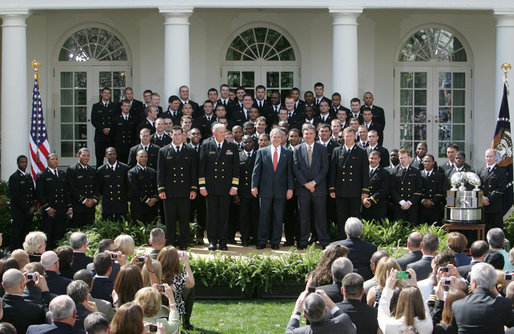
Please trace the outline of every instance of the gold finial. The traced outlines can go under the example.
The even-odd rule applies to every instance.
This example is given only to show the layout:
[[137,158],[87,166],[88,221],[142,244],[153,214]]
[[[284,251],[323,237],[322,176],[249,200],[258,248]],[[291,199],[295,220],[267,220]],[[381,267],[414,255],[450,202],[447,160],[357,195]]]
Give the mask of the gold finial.
[[35,73],[34,74],[34,78],[37,79],[38,77],[38,71],[41,66],[41,63],[37,60],[33,60],[31,64],[31,66],[33,69]]
[[511,64],[507,63],[508,62],[504,62],[503,64],[502,62],[501,68],[504,72],[504,79],[507,80],[508,71],[512,69],[512,68]]

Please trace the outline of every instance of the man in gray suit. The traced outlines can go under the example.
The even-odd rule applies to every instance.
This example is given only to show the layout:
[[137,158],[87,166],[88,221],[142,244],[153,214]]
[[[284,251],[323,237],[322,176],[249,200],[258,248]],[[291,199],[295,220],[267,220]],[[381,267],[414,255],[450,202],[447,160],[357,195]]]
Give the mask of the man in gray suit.
[[428,278],[432,271],[431,262],[437,251],[439,247],[439,241],[437,236],[432,233],[427,233],[423,238],[421,244],[421,250],[423,254],[422,258],[415,262],[408,264],[406,268],[408,269],[411,268],[415,270],[418,281]]
[[298,245],[298,249],[303,249],[307,247],[310,231],[311,210],[314,210],[314,224],[318,239],[324,249],[329,243],[329,238],[327,228],[327,214],[326,210],[327,188],[327,183],[326,178],[329,166],[327,150],[325,146],[319,143],[315,142],[316,133],[315,128],[312,124],[304,124],[302,130],[304,142],[296,147],[293,154],[294,160],[294,166],[293,170],[296,178],[296,194],[298,199],[298,203],[300,220],[300,239]]
[[278,249],[282,233],[282,223],[284,216],[285,204],[293,195],[294,184],[293,171],[293,155],[291,150],[281,146],[285,134],[278,128],[274,128],[270,134],[272,143],[267,147],[258,150],[252,176],[252,187],[251,192],[254,197],[259,196],[260,211],[257,243],[255,248],[262,249],[267,245],[270,234],[270,221],[271,223],[271,245],[272,249]]

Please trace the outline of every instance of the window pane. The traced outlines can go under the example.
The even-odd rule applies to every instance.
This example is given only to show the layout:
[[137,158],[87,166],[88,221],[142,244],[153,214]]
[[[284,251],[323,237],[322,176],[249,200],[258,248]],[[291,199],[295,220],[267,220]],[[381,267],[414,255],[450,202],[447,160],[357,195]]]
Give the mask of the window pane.
[[457,72],[458,73],[453,73],[454,79],[454,88],[465,88],[465,73]]
[[253,29],[249,29],[240,34],[241,38],[249,45],[254,44],[255,42],[254,34],[253,33]]
[[440,108],[439,111],[439,122],[442,123],[451,123],[451,108]]
[[464,106],[465,104],[465,91],[463,90],[454,90],[453,95],[454,100],[453,103],[456,106]]
[[68,139],[69,140],[73,139],[73,125],[71,124],[61,124],[61,139],[64,140]]
[[413,135],[412,134],[413,129],[411,124],[401,124],[400,127],[400,139],[403,140],[412,140]]
[[61,107],[61,122],[72,122],[73,120],[73,111],[72,107]]
[[74,155],[73,146],[73,142],[66,142],[62,141],[61,144],[61,156],[64,157],[73,157]]
[[111,72],[100,72],[99,75],[99,86],[102,87],[112,87],[111,74]]
[[401,111],[400,120],[401,123],[411,123],[412,121],[413,108],[411,107],[401,107]]
[[439,105],[442,106],[451,106],[452,102],[451,101],[451,91],[449,90],[439,90]]
[[402,106],[407,105],[412,105],[413,103],[413,94],[411,90],[401,90],[400,94],[400,103]]
[[447,145],[450,143],[446,142],[440,141],[438,145],[438,157],[441,158],[445,158],[447,157],[446,152]]
[[121,101],[121,89],[113,89],[112,92],[112,100],[113,102],[117,102]]
[[425,125],[415,125],[414,130],[414,139],[416,140],[420,140],[425,141],[427,137],[427,126]]
[[266,82],[267,87],[279,87],[279,72],[267,72],[266,77]]
[[74,139],[76,140],[80,140],[87,139],[87,125],[85,124],[75,124],[75,134]]
[[73,82],[72,78],[73,76],[73,72],[61,72],[60,77],[61,75],[61,83],[60,81],[61,88],[72,88],[73,86]]
[[295,56],[294,52],[292,48],[290,48],[285,51],[284,51],[279,55],[281,60],[289,61],[293,61],[295,60]]
[[400,76],[400,87],[403,88],[412,88],[413,86],[413,72],[401,72]]
[[442,141],[447,141],[451,140],[451,125],[440,125],[439,128],[439,140]]
[[427,73],[425,72],[416,72],[415,75],[415,88],[426,88],[427,86]]
[[75,105],[86,105],[87,103],[87,90],[83,89],[76,89],[75,92]]
[[125,72],[113,72],[113,87],[125,87],[126,84],[125,79]]
[[425,90],[416,90],[415,93],[414,105],[426,105],[427,103],[427,91]]
[[74,87],[77,88],[86,88],[87,86],[87,72],[75,72],[74,75]]
[[75,122],[81,122],[86,123],[87,121],[87,108],[85,107],[75,107]]
[[242,72],[242,86],[245,87],[255,87],[254,76],[254,72]]
[[60,90],[61,94],[61,105],[73,105],[73,90],[66,90],[62,89]]
[[453,128],[453,140],[464,140],[465,138],[465,129],[464,125],[454,125]]
[[439,75],[439,88],[451,88],[451,73],[449,72],[440,72]]
[[464,123],[465,121],[465,110],[464,108],[456,107],[453,110],[453,122],[456,123]]
[[231,48],[228,48],[226,56],[226,60],[229,61],[234,61],[241,60],[242,54],[239,52]]
[[238,36],[232,41],[231,46],[233,48],[236,50],[243,52],[246,48],[246,45],[242,39]]
[[284,88],[288,87],[291,88],[294,86],[293,77],[293,72],[281,72],[281,87]]
[[414,109],[414,122],[417,123],[426,123],[427,117],[426,107],[417,107],[415,108]]
[[257,42],[263,43],[265,40],[267,29],[262,27],[259,27],[254,29]]
[[238,71],[228,71],[227,77],[228,85],[231,87],[236,87],[240,86],[240,72]]

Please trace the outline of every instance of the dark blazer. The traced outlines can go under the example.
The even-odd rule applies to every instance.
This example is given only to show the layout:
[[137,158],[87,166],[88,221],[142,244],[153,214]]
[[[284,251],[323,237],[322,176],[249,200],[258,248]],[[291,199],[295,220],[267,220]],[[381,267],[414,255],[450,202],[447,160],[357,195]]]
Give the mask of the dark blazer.
[[99,102],[92,105],[91,116],[91,124],[95,127],[95,131],[94,142],[103,142],[110,143],[113,135],[110,131],[108,135],[103,134],[103,128],[113,128],[113,121],[115,117],[114,104],[109,102],[107,106],[104,106],[103,102]]
[[102,299],[108,301],[112,303],[112,296],[111,296],[114,284],[114,281],[109,278],[99,277],[95,277],[94,276],[92,285],[91,294],[94,298]]
[[251,191],[251,187],[252,175],[255,163],[257,153],[254,149],[250,159],[245,151],[239,152],[240,168],[239,180],[238,195],[241,198],[253,198]]
[[365,151],[356,145],[355,144],[349,153],[345,145],[343,145],[334,149],[332,156],[330,167],[329,182],[328,181],[329,192],[335,192],[337,197],[354,198],[360,198],[362,193],[369,193],[369,162]]
[[366,242],[359,238],[351,238],[347,237],[349,238],[343,240],[332,242],[329,246],[336,245],[343,245],[349,249],[348,259],[350,259],[354,267],[354,271],[358,273],[362,276],[365,281],[373,277],[370,266],[370,260],[373,253],[377,251],[377,246],[371,243]]
[[490,203],[488,206],[484,206],[484,213],[503,213],[503,197],[506,187],[508,181],[507,178],[507,174],[504,168],[499,166],[496,164],[493,168],[491,172],[488,171],[487,167],[483,167],[478,173],[481,179],[482,183],[481,188],[483,192],[483,196],[487,197]]
[[400,205],[398,204],[401,200],[410,201],[412,202],[412,206],[417,206],[419,201],[422,194],[422,179],[419,170],[410,166],[409,166],[404,176],[401,175],[403,174],[401,165],[399,165],[392,170],[391,197],[395,205]]
[[58,170],[58,178],[47,168],[38,174],[36,182],[36,190],[41,212],[45,212],[46,208],[50,207],[56,210],[56,215],[65,215],[67,210],[72,206],[69,194],[70,194],[67,182],[66,181],[66,175],[64,171]]
[[362,213],[364,218],[370,219],[374,219],[378,220],[386,217],[387,209],[387,200],[389,196],[390,190],[390,175],[385,169],[378,165],[374,172],[369,177],[369,193],[371,202],[371,206],[368,208],[362,207]]
[[[294,160],[293,171],[296,178],[296,195],[300,197],[303,196],[327,196],[327,181],[326,179],[329,167],[329,164],[327,150],[325,146],[317,142],[313,142],[311,166],[308,165],[308,148],[305,142],[295,147],[293,155]],[[303,185],[311,181],[315,181],[316,183],[315,191],[312,193]]]
[[45,274],[47,283],[50,293],[55,293],[53,294],[59,295],[66,294],[66,290],[68,285],[73,281],[60,275],[53,271],[45,271]]
[[343,301],[336,304],[342,312],[347,313],[356,327],[357,333],[362,334],[376,334],[378,328],[377,309],[360,301],[360,300],[347,299]]
[[352,334],[356,333],[356,329],[348,315],[339,310],[332,315],[327,316],[322,322],[308,325],[300,327],[299,319],[295,317],[291,317],[288,323],[286,330],[286,334],[295,334],[300,333],[306,334],[313,333],[334,334],[338,334],[342,333],[347,334]]
[[3,314],[2,321],[12,324],[16,329],[18,333],[26,333],[28,326],[35,324],[42,324],[46,322],[45,312],[41,306],[25,301],[22,296],[7,294],[2,297]]
[[107,214],[126,214],[128,211],[128,182],[127,175],[129,168],[126,164],[117,161],[116,169],[113,171],[107,163],[98,168],[97,172],[98,174],[99,192],[102,198],[102,213]]
[[92,198],[99,201],[99,196],[97,175],[96,168],[88,165],[84,169],[78,162],[75,165],[69,166],[66,172],[66,180],[68,184],[70,192],[70,196],[74,213],[89,213],[95,211],[95,206],[89,208],[82,204],[83,201],[88,198]]
[[33,325],[28,328],[27,334],[86,334],[85,330],[81,329],[74,328],[73,326],[60,322],[54,322],[51,324]]
[[202,140],[204,140],[212,136],[211,126],[214,121],[216,120],[216,116],[212,113],[210,121],[205,114],[195,118],[192,125],[193,128],[198,128],[200,131],[202,136]]
[[22,175],[21,170],[16,170],[9,178],[8,186],[9,186],[10,199],[11,217],[20,216],[26,217],[29,210],[37,205],[36,200],[36,195],[33,180],[29,172]]
[[162,148],[163,147],[171,143],[172,141],[171,137],[165,133],[164,132],[160,139],[159,138],[156,132],[151,137],[150,142]]
[[373,120],[383,125],[383,129],[384,128],[386,123],[385,117],[385,113],[383,109],[383,108],[374,105],[370,106],[362,105],[361,108],[361,113],[364,109],[365,108],[370,108],[372,111],[373,116]]
[[471,270],[472,266],[483,261],[479,260],[473,260],[467,265],[459,266],[458,269],[460,276],[466,279],[467,279],[468,276]]
[[139,135],[141,130],[145,128],[149,129],[150,130],[150,134],[152,135],[156,132],[155,125],[155,119],[153,123],[151,123],[146,117],[144,120],[140,121],[138,125],[136,127],[136,131],[137,135]]
[[291,190],[294,189],[293,165],[293,156],[292,151],[284,147],[281,147],[280,156],[278,163],[276,172],[273,170],[272,153],[271,153],[273,145],[271,143],[268,147],[258,150],[255,164],[252,176],[252,187],[258,188],[259,194],[260,197],[271,198],[276,197],[281,198],[285,198],[287,190]]
[[462,299],[455,301],[452,305],[452,310],[460,333],[504,333],[504,326],[511,321],[512,315],[512,300],[504,297],[496,297],[488,290],[478,288],[473,293]]
[[172,120],[174,126],[175,125],[180,125],[181,118],[183,115],[182,111],[180,110],[175,111],[177,112],[173,112],[168,108],[165,112],[161,112],[158,114],[158,118],[164,118],[162,119],[169,118]]
[[368,157],[372,150],[375,151],[375,150],[379,152],[381,157],[380,166],[385,168],[389,166],[390,165],[389,152],[386,148],[378,144],[372,149],[369,145],[366,148],[366,152]]
[[212,140],[204,141],[200,149],[198,173],[198,181],[199,187],[205,187],[209,195],[228,195],[232,187],[238,187],[239,183],[239,170],[240,166],[239,159],[239,152],[237,144],[224,140],[221,151],[217,153],[217,143],[214,136]]
[[73,255],[73,263],[71,269],[72,267],[73,272],[76,272],[82,269],[86,269],[86,268],[88,264],[93,262],[93,258],[92,258],[88,256],[84,253],[78,252],[74,252]]
[[158,198],[156,176],[155,170],[147,166],[145,171],[138,166],[136,166],[128,171],[128,178],[130,190],[131,202],[131,209],[133,210],[136,205],[143,206],[147,199],[152,198]]
[[[189,100],[185,102],[191,104],[191,105],[193,109],[193,115],[191,116],[195,117],[200,116],[199,113],[199,111],[200,107],[199,107],[198,103],[195,102],[191,100]],[[184,104],[181,99],[179,109],[181,111],[183,107]]]
[[424,168],[424,164],[422,159],[420,159],[416,156],[411,160],[410,165],[415,168],[418,168],[421,172]]
[[423,256],[421,259],[415,262],[408,264],[406,268],[409,269],[409,268],[413,269],[416,273],[416,277],[418,281],[428,278],[432,272],[431,262],[433,258],[433,256]]
[[[148,157],[147,166],[156,169],[157,167],[158,153],[160,149],[160,147],[152,143],[149,143],[148,152]],[[129,152],[128,164],[129,168],[136,166],[137,162],[136,158],[137,152],[143,148],[142,144],[141,143],[132,147]]]
[[316,287],[316,290],[324,290],[328,296],[334,303],[338,303],[343,301],[343,297],[342,292],[341,290],[342,286],[341,282],[337,283],[334,283]]
[[167,198],[189,198],[191,191],[198,191],[198,173],[197,175],[198,164],[197,159],[198,155],[194,149],[184,144],[182,146],[181,150],[177,153],[173,144],[160,148],[158,157],[157,178],[158,193],[165,192]]
[[419,261],[422,257],[423,256],[421,250],[417,250],[411,252],[407,255],[396,260],[404,272],[406,269],[408,264],[410,264]]
[[121,114],[114,117],[112,130],[113,134],[114,142],[114,146],[119,156],[120,155],[124,154],[126,156],[132,146],[136,145],[140,135],[136,132],[137,128],[137,125],[139,121],[137,116],[131,113],[126,121]]
[[[333,152],[334,149],[341,146],[337,141],[331,138],[330,140],[325,147],[326,147],[327,151],[328,160],[329,166],[330,168],[331,159]],[[320,142],[322,141],[317,141],[321,144],[323,145],[325,145]],[[328,179],[328,175],[327,173],[327,177]]]

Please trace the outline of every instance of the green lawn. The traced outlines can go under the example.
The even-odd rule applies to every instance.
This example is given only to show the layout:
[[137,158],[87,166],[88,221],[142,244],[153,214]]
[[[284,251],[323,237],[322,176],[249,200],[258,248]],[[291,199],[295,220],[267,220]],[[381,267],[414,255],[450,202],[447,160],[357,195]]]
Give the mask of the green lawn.
[[181,332],[193,334],[236,333],[284,333],[296,300],[286,300],[240,300],[195,301],[191,322],[194,324],[195,328],[191,331],[181,331]]

